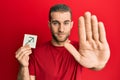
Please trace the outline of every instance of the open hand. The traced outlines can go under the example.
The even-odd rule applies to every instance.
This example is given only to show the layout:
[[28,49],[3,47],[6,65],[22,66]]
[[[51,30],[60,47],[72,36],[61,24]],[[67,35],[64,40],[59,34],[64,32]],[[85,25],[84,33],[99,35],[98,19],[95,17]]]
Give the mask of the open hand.
[[65,45],[66,49],[68,49],[68,50],[78,62],[79,63],[83,66],[89,68],[93,68],[100,69],[104,67],[108,60],[110,56],[110,51],[108,43],[106,39],[106,35],[104,25],[102,22],[98,22],[97,17],[95,15],[91,15],[91,13],[90,12],[86,12],[85,15],[80,17],[79,20],[79,25],[78,23],[79,29],[78,27],[79,31],[79,51],[76,50],[71,44],[67,43]]

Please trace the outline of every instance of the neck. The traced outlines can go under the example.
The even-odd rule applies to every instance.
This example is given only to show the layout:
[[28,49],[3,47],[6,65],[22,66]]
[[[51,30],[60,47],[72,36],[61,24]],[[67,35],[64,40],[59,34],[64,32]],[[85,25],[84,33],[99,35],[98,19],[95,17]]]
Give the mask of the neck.
[[51,41],[54,46],[64,46],[64,43],[69,41],[68,40],[68,38],[66,41],[62,42],[58,42],[54,40]]

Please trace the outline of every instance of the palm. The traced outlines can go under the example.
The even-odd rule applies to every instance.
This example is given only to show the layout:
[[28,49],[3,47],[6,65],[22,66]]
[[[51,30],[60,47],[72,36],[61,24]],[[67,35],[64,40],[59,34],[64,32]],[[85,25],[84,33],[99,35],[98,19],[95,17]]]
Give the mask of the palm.
[[[109,49],[108,44],[104,44],[99,42],[96,42],[92,40],[93,41],[87,41],[83,44],[78,44],[80,45],[79,52],[82,56],[81,58],[83,59],[81,59],[83,63],[82,62],[83,66],[89,67],[92,67],[92,65],[97,65],[98,63],[101,64],[106,63],[109,57]],[[88,63],[91,63],[91,65],[88,65]]]

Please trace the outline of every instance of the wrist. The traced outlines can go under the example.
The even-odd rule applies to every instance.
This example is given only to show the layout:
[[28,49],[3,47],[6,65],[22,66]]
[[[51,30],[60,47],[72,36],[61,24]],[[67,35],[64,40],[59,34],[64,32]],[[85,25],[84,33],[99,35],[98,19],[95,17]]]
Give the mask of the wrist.
[[91,68],[90,69],[98,71],[103,69],[105,66],[105,64],[101,64],[103,63],[99,64]]
[[28,69],[28,66],[25,66],[21,65],[20,68],[23,69]]

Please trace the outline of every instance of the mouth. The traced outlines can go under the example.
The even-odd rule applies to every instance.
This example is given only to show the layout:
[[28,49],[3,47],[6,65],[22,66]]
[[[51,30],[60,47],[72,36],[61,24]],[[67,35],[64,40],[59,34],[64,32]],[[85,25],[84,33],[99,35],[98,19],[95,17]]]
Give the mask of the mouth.
[[65,35],[66,34],[60,33],[56,34],[61,37]]
[[54,33],[53,35],[53,39],[59,42],[63,42],[67,39],[69,35],[66,34],[68,33]]

